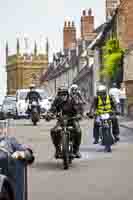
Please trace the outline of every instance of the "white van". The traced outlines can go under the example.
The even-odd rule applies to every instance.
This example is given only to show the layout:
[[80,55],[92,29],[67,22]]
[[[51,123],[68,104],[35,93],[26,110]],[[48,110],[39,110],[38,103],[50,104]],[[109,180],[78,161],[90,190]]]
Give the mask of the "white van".
[[28,105],[29,104],[25,102],[25,97],[26,99],[27,94],[29,91],[29,89],[18,89],[16,92],[16,101],[17,113],[17,117],[26,117],[27,116],[26,112]]
[[[27,115],[26,111],[28,107],[28,101],[26,104],[25,99],[26,97],[28,92],[31,90],[27,89],[18,89],[16,93],[17,107],[17,116],[20,117],[26,117]],[[40,102],[41,112],[43,114],[49,110],[51,106],[51,99],[46,91],[42,89],[36,89],[37,93],[38,91],[42,98],[42,101]]]

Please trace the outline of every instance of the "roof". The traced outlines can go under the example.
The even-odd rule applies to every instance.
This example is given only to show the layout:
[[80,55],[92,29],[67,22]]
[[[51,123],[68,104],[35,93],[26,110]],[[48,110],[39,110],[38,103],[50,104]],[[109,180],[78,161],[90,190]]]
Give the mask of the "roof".
[[[79,45],[78,47],[79,49],[79,55],[77,56],[76,50],[77,49],[71,50],[71,55],[69,60],[69,55],[68,51],[66,55],[65,55],[60,52],[56,53],[56,55],[54,55],[54,58],[57,63],[58,64],[51,63],[48,68],[48,69],[45,74],[42,75],[41,80],[42,82],[46,81],[51,80],[59,76],[65,72],[69,70],[75,66],[78,66],[78,60],[81,55],[87,52],[87,49],[86,52],[84,52],[80,50],[80,46],[82,46],[81,41],[81,40],[78,41]],[[100,34],[101,36],[101,31],[103,30],[104,24],[103,24],[99,26],[95,29],[95,32],[99,35]],[[95,42],[88,41],[84,41],[86,42],[86,46],[90,46],[96,43],[96,41],[98,38],[98,36],[93,40]],[[62,60],[62,62],[60,62],[60,57]],[[68,67],[65,66],[68,64]]]
[[88,76],[88,72],[89,74],[92,70],[92,66],[90,67],[89,68],[87,64],[78,74],[73,81],[73,83],[76,83],[82,80],[87,76]]
[[100,31],[96,38],[92,41],[88,47],[88,49],[93,49],[97,46],[98,46],[103,42],[105,38],[107,33],[108,33],[108,31],[111,27],[112,26],[113,16],[112,18],[103,24],[102,25],[100,29]]
[[[58,60],[58,62],[55,66],[54,63],[51,63],[48,68],[48,69],[44,75],[43,73],[41,80],[43,81],[41,82],[50,80],[54,79],[59,76],[63,73],[78,65],[78,56],[76,54],[76,50],[71,50],[71,56],[69,59],[69,55],[67,55],[63,57],[62,56],[62,60],[60,63]],[[68,63],[68,67],[66,66]]]
[[101,32],[103,28],[104,24],[102,24],[96,28],[95,31],[97,33]]

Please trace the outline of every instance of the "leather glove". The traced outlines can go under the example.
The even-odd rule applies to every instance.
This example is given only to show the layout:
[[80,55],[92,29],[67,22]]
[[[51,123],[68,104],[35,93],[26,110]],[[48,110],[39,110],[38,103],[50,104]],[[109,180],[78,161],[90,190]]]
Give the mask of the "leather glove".
[[87,114],[86,112],[87,117],[90,117],[88,118],[93,119],[94,115],[93,116],[92,112],[88,112]]
[[25,152],[23,151],[17,151],[12,154],[12,158],[20,160],[18,159],[25,159]]

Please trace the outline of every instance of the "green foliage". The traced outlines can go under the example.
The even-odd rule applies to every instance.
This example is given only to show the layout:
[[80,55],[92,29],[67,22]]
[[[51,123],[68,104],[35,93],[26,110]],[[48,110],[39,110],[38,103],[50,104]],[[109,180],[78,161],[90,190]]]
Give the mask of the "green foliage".
[[113,38],[113,39],[108,40],[103,48],[103,68],[101,72],[101,74],[104,78],[108,79],[112,79],[116,76],[118,71],[121,66],[121,62],[124,51],[124,50],[119,47],[119,41],[117,39]]

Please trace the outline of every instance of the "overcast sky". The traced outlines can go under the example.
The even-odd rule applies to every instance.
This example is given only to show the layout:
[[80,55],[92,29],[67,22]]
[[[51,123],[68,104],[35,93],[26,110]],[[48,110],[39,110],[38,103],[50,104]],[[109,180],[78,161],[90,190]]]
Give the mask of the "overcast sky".
[[27,37],[28,39],[28,45],[30,50],[33,46],[34,39],[36,40],[42,52],[45,47],[45,38],[48,37],[50,44],[50,54],[52,55],[53,52],[62,49],[62,30],[64,23],[64,19],[70,19],[75,21],[78,31],[79,35],[80,20],[80,16],[83,9],[92,8],[93,13],[95,16],[95,26],[97,26],[104,22],[105,16],[105,0],[20,0],[2,0],[0,7],[0,65],[1,63],[0,70],[0,94],[5,91],[6,81],[6,77],[4,72],[5,58],[4,51],[4,47],[6,40],[9,42],[10,53],[13,53],[15,51],[16,39],[18,36],[20,39],[22,48],[24,49],[24,38]]

